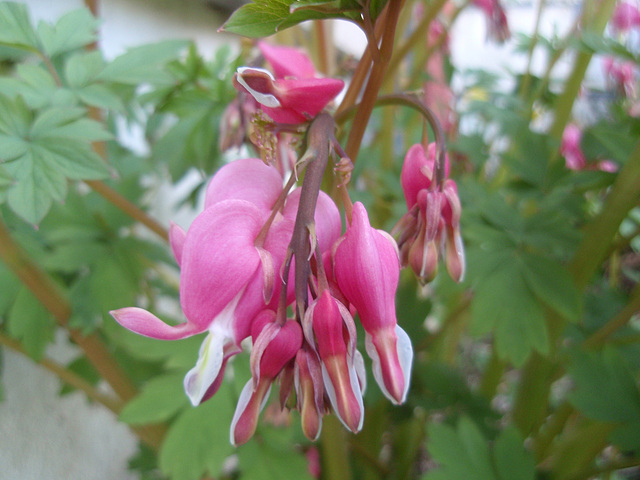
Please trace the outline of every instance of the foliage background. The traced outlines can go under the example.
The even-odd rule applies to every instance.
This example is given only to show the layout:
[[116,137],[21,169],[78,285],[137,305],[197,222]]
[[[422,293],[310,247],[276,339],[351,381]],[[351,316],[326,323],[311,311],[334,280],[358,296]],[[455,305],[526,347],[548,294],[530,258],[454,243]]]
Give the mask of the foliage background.
[[[416,282],[408,275],[399,294],[399,316],[420,350],[409,405],[395,410],[383,404],[374,388],[369,389],[366,431],[349,441],[354,476],[361,478],[389,477],[468,478],[482,471],[482,478],[586,478],[598,470],[635,464],[640,406],[637,382],[637,330],[631,325],[598,340],[597,330],[622,314],[625,324],[637,310],[637,248],[637,212],[631,212],[618,235],[617,225],[637,202],[637,173],[631,173],[606,225],[592,221],[616,175],[596,171],[566,172],[557,158],[558,132],[545,133],[529,128],[526,91],[519,95],[501,88],[487,72],[469,72],[460,93],[460,111],[473,127],[451,143],[451,149],[465,160],[458,164],[469,265],[468,281],[459,288],[441,275],[428,298],[417,294]],[[116,378],[114,371],[124,366],[134,385],[115,383],[121,399],[137,398],[125,406],[112,404],[123,422],[137,426],[170,422],[158,459],[151,453],[165,433],[162,426],[137,430],[147,444],[131,465],[147,477],[196,478],[207,471],[217,478],[232,450],[227,441],[227,428],[238,386],[230,382],[226,391],[196,410],[188,408],[179,380],[194,361],[199,339],[165,344],[136,337],[115,326],[104,313],[111,308],[138,303],[140,298],[169,316],[178,314],[161,299],[175,295],[175,269],[164,245],[107,202],[117,195],[149,207],[148,189],[162,179],[178,183],[192,166],[202,172],[201,185],[220,163],[216,136],[220,114],[233,92],[229,81],[236,57],[223,51],[207,62],[185,42],[173,41],[132,51],[109,63],[85,48],[95,40],[95,23],[86,12],[75,12],[55,26],[31,28],[21,7],[2,4],[5,75],[0,83],[0,122],[3,168],[0,172],[3,219],[20,251],[8,251],[22,269],[37,265],[38,286],[51,301],[48,313],[6,268],[1,271],[3,347],[23,351],[42,364],[47,361],[46,348],[61,324],[95,361],[102,345],[118,362],[113,365],[101,360],[103,378]],[[401,213],[402,198],[397,179],[403,149],[421,134],[416,116],[400,111],[379,111],[372,120],[374,130],[392,119],[400,126],[397,144],[366,144],[354,175],[369,188],[353,193],[371,207],[379,225],[390,227]],[[281,429],[273,418],[264,420],[256,440],[236,452],[242,478],[301,478],[306,470],[305,443],[297,426]],[[614,98],[609,114],[592,124],[585,137],[585,148],[593,158],[610,158],[624,165],[637,154],[638,125]],[[119,118],[142,127],[153,148],[143,156],[114,141]],[[60,372],[91,396],[98,376],[82,356]],[[586,56],[596,51],[636,59],[637,54],[606,43],[596,33],[568,46]],[[514,140],[509,150],[499,152],[499,172],[486,177],[484,167],[502,137]],[[541,91],[535,107],[551,110],[568,86]],[[559,430],[538,430],[548,413]],[[434,331],[424,330],[420,320],[428,315],[436,321]],[[594,345],[588,350],[575,347],[588,337]],[[600,248],[609,260],[599,272]],[[535,444],[524,447],[523,438],[531,435]],[[577,232],[585,225],[592,225],[584,237]],[[29,139],[28,149],[15,138]],[[557,51],[559,44],[540,42]],[[95,108],[105,115],[95,119]]]

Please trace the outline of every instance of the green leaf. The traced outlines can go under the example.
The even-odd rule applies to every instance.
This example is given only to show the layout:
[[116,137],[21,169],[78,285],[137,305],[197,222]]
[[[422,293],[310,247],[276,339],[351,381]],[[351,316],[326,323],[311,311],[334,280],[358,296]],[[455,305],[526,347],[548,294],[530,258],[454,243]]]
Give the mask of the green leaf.
[[42,359],[46,345],[53,339],[54,323],[49,313],[33,295],[28,288],[22,287],[18,293],[16,298],[8,314],[8,333],[14,338],[20,341],[30,356],[37,360]]
[[100,22],[91,14],[89,10],[82,8],[67,13],[58,20],[54,26],[41,21],[38,26],[38,31],[46,54],[51,57],[87,46],[97,40],[97,30]]
[[125,108],[121,99],[118,95],[105,86],[100,84],[91,84],[76,91],[77,96],[84,104],[108,110],[113,110],[119,112],[124,112]]
[[235,407],[227,384],[223,383],[222,387],[213,397],[197,407],[185,409],[172,424],[162,445],[159,455],[159,463],[161,470],[173,480],[190,480],[201,478],[205,473],[214,477],[220,476],[225,459],[236,451],[229,442],[229,427]]
[[511,426],[501,432],[495,443],[493,449],[494,462],[499,480],[535,480],[536,476],[535,469],[535,461],[532,453],[526,450],[524,446],[524,441],[520,434],[515,427]]
[[466,417],[461,417],[456,429],[444,424],[433,423],[428,426],[428,441],[427,448],[430,454],[441,466],[439,473],[431,472],[425,476],[425,480],[443,479],[452,480],[467,480],[473,478],[488,480],[498,480],[492,466],[487,441],[474,423]]
[[300,9],[291,14],[290,7],[297,2],[293,0],[254,0],[253,2],[245,5],[236,10],[223,26],[222,30],[252,38],[259,38],[269,36],[280,30],[293,26],[303,21],[308,20],[326,18],[334,18],[341,15],[326,14],[312,9]]
[[5,169],[18,181],[8,192],[7,197],[8,203],[14,212],[30,223],[37,225],[48,212],[53,200],[61,200],[65,197],[67,190],[67,182],[65,177],[56,166],[45,160],[37,153],[30,150],[17,161],[11,162],[5,165]]
[[552,259],[539,255],[524,253],[522,257],[525,266],[523,273],[527,284],[537,297],[568,320],[577,321],[581,312],[581,298],[569,273],[560,263]]
[[291,427],[287,429],[279,429],[266,427],[262,424],[259,432],[260,440],[253,440],[238,448],[238,457],[242,480],[278,480],[282,479],[313,480],[308,470],[308,462],[302,452],[297,449],[291,438]]
[[21,287],[21,284],[18,278],[2,264],[0,264],[0,291],[3,295],[0,295],[0,318],[5,316],[5,315],[9,310],[15,299]]
[[20,157],[25,154],[28,148],[28,144],[21,138],[7,135],[0,133],[0,162],[10,161]]
[[81,52],[73,55],[66,61],[64,69],[65,74],[65,78],[69,86],[74,89],[86,86],[88,84],[98,76],[105,66],[105,62],[100,51],[93,51],[91,52]]
[[534,348],[544,355],[549,348],[547,331],[543,312],[537,299],[529,288],[522,273],[522,263],[515,255],[477,285],[472,308],[472,328],[476,334],[494,332],[497,351],[501,358],[510,360],[515,366],[521,366]]
[[178,40],[169,40],[158,43],[140,46],[131,49],[108,64],[96,78],[105,81],[137,86],[142,83],[161,84],[171,84],[174,78],[162,67],[168,62],[175,59],[181,50],[187,46],[189,42]]
[[25,4],[14,2],[2,2],[0,5],[0,44],[25,48],[32,51],[36,51],[39,47],[39,42],[30,21],[28,10]]
[[37,144],[31,148],[45,162],[54,167],[58,168],[61,173],[71,179],[100,179],[109,177],[109,169],[99,156],[93,151],[87,142],[82,142],[62,137],[46,137],[39,140]]
[[31,113],[23,99],[19,97],[12,100],[0,94],[0,131],[8,135],[15,137],[23,137],[27,135],[31,123],[32,117]]
[[183,382],[184,373],[172,373],[156,377],[145,384],[140,394],[128,403],[121,412],[119,418],[126,423],[134,425],[139,424],[150,424],[157,423],[168,420],[180,410],[189,404],[184,391]]
[[640,449],[640,393],[633,374],[625,360],[618,351],[611,347],[605,347],[602,352],[594,353],[574,352],[571,357],[571,362],[568,368],[568,372],[575,383],[575,389],[569,397],[572,404],[587,417],[601,421],[622,424],[612,433],[612,438],[624,449]]

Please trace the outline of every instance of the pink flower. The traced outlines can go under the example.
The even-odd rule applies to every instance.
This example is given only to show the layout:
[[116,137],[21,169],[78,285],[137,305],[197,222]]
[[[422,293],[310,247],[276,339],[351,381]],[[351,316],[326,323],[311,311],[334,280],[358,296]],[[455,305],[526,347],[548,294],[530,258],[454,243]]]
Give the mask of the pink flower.
[[323,378],[321,365],[316,353],[308,348],[302,348],[297,352],[294,374],[294,381],[297,399],[297,408],[300,413],[302,430],[305,436],[310,440],[314,441],[319,437],[322,426],[322,418],[325,412],[324,399],[324,391]]
[[636,95],[635,63],[631,61],[618,61],[611,57],[606,57],[603,61],[603,65],[609,82],[613,88],[623,96],[629,98],[634,98]]
[[339,94],[345,84],[342,80],[318,77],[309,58],[299,50],[288,47],[275,47],[262,42],[258,45],[266,59],[274,69],[275,76],[268,71],[260,68],[240,67],[234,77],[234,86],[240,91],[248,92],[259,104],[262,110],[274,121],[279,123],[292,124],[307,122],[323,110],[328,103]]
[[310,305],[305,314],[305,336],[310,345],[315,346],[321,365],[324,388],[329,398],[334,411],[345,427],[355,433],[361,429],[364,417],[364,409],[359,378],[356,368],[359,364],[355,361],[356,349],[355,351],[356,332],[353,320],[347,309],[333,298],[328,290],[324,290],[320,296]]
[[299,322],[292,320],[287,321],[283,324],[276,323],[276,315],[274,311],[266,310],[256,317],[252,327],[252,336],[254,344],[251,354],[252,379],[248,381],[241,393],[231,425],[230,434],[230,440],[233,445],[240,445],[246,443],[253,435],[256,429],[259,415],[269,394],[271,384],[283,369],[296,355],[302,346],[303,336]]
[[472,3],[481,9],[485,14],[488,27],[488,36],[495,41],[501,43],[509,39],[511,35],[506,15],[503,7],[499,0],[473,0]]
[[[406,154],[401,175],[401,180],[408,211],[393,230],[400,232],[399,243],[401,261],[402,265],[409,265],[422,282],[431,281],[437,273],[438,261],[442,256],[450,276],[456,281],[461,281],[465,272],[465,255],[460,230],[461,207],[455,182],[448,178],[439,189],[435,184],[435,143],[428,146],[426,154],[421,144],[413,145]],[[445,159],[445,177],[449,175],[448,160]]]
[[586,168],[586,160],[580,144],[582,136],[582,131],[576,124],[570,124],[564,129],[560,150],[561,154],[565,157],[566,167],[572,170],[580,170]]
[[400,267],[396,243],[387,233],[371,227],[366,210],[362,204],[358,202],[353,205],[352,220],[344,236],[335,247],[333,258],[333,272],[341,291],[357,311],[366,334],[365,340],[367,352],[373,361],[374,376],[383,393],[394,403],[399,404],[404,402],[408,390],[413,353],[410,341],[406,334],[397,324],[395,309],[395,295],[398,284]]
[[618,3],[611,17],[611,23],[614,30],[623,33],[634,27],[640,27],[640,11],[637,6],[623,0],[622,2]]
[[[273,281],[285,257],[294,221],[281,217],[271,225],[262,245],[256,245],[256,240],[282,187],[282,180],[278,173],[257,159],[242,159],[227,165],[218,172],[209,185],[204,211],[196,218],[187,233],[175,224],[170,227],[170,243],[180,270],[180,302],[187,322],[176,326],[170,326],[146,310],[134,307],[124,308],[111,312],[116,321],[134,332],[157,339],[172,340],[183,338],[204,332],[209,332],[202,345],[196,366],[185,376],[185,389],[192,403],[196,405],[211,397],[220,385],[228,358],[241,351],[240,342],[249,335],[253,319],[266,305],[277,301],[281,282]],[[255,181],[261,182],[262,188],[248,188]]]
[[618,168],[616,164],[609,160],[593,161],[587,162],[581,146],[582,135],[582,131],[576,124],[568,124],[563,133],[562,141],[560,149],[561,154],[565,157],[565,163],[567,168],[571,170],[592,170],[596,169],[606,172],[615,172]]

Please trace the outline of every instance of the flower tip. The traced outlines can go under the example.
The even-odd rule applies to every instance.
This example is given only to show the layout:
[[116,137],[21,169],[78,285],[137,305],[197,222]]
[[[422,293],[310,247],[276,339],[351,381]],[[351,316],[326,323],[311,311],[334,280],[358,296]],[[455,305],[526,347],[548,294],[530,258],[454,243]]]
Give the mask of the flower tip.
[[405,402],[409,388],[412,362],[413,358],[413,351],[410,339],[404,330],[397,325],[393,331],[387,329],[379,331],[374,335],[367,334],[365,343],[367,352],[372,359],[374,378],[386,397],[397,406]]

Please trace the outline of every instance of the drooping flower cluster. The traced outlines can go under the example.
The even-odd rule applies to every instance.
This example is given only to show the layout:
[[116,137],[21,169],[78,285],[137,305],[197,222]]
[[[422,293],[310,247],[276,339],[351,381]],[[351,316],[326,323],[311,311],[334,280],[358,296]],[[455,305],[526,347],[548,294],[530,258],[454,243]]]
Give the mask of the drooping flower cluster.
[[431,281],[437,273],[439,258],[443,257],[450,276],[456,281],[461,281],[465,271],[465,255],[460,230],[461,207],[455,181],[448,178],[448,160],[444,163],[443,181],[438,183],[436,167],[436,143],[430,143],[426,151],[421,144],[412,145],[405,158],[401,175],[401,181],[408,210],[395,227],[393,232],[399,235],[398,243],[402,265],[409,265],[420,280],[424,283]]
[[374,376],[385,394],[395,403],[403,403],[408,390],[412,353],[410,341],[396,321],[394,300],[399,274],[397,248],[393,239],[370,226],[366,210],[359,202],[354,206],[352,220],[342,237],[339,211],[333,201],[321,191],[317,197],[314,233],[308,240],[317,246],[312,262],[309,290],[312,299],[300,318],[286,319],[286,305],[295,304],[294,283],[286,271],[296,262],[287,255],[302,190],[282,191],[283,180],[275,168],[265,165],[261,160],[250,158],[236,161],[225,166],[212,178],[206,193],[205,208],[186,232],[176,225],[171,226],[171,245],[180,269],[180,300],[187,322],[171,327],[148,311],[134,307],[113,311],[112,315],[120,324],[137,333],[159,339],[172,340],[206,332],[197,364],[185,377],[184,387],[194,406],[211,397],[220,386],[228,359],[242,350],[241,342],[250,336],[253,341],[251,356],[251,377],[241,394],[231,427],[231,442],[237,444],[244,443],[254,434],[260,412],[276,379],[281,383],[280,399],[284,405],[291,389],[295,389],[304,432],[310,438],[317,439],[324,415],[332,409],[350,431],[357,432],[362,426],[364,411],[362,395],[365,385],[364,361],[356,348],[356,326],[351,312],[356,311],[366,332],[366,348],[373,361]]

